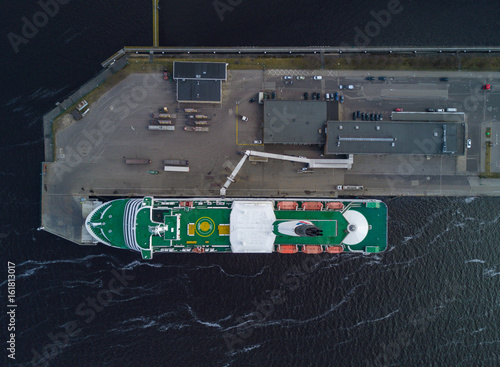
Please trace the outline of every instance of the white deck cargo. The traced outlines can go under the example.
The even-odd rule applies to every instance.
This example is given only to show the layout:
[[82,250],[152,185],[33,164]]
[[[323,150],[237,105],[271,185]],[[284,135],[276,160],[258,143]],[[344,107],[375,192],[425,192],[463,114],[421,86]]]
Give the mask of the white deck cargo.
[[230,235],[231,251],[235,253],[269,253],[273,252],[275,238],[276,236],[273,232],[273,224],[276,220],[273,207],[273,203],[269,201],[254,202],[248,201],[237,201],[232,204],[232,210],[230,216]]

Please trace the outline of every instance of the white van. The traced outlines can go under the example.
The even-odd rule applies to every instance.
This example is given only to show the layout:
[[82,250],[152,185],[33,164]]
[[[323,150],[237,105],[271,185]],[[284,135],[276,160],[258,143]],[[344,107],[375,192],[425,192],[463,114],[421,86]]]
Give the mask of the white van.
[[455,108],[446,108],[446,112],[457,112],[457,109]]
[[326,93],[325,97],[327,101],[330,99],[330,94],[328,93]]
[[314,76],[313,79],[316,80],[322,80],[322,76]]
[[441,108],[439,108],[435,110],[437,111],[435,112],[445,112],[445,110]]

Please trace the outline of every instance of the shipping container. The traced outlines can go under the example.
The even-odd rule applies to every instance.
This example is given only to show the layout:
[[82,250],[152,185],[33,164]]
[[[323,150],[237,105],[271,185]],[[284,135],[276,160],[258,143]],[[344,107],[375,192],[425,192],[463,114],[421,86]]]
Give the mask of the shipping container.
[[126,164],[133,165],[143,165],[150,164],[151,162],[151,160],[147,159],[140,159],[136,158],[134,159],[126,159],[125,162]]
[[163,164],[169,166],[187,166],[189,165],[189,161],[185,160],[175,160],[171,159],[173,160],[163,160]]
[[171,131],[175,130],[175,126],[161,125],[149,125],[148,128],[150,130],[164,130],[162,131],[168,130],[166,131]]
[[164,166],[164,171],[181,172],[189,172],[190,170],[190,168],[189,167],[173,166]]

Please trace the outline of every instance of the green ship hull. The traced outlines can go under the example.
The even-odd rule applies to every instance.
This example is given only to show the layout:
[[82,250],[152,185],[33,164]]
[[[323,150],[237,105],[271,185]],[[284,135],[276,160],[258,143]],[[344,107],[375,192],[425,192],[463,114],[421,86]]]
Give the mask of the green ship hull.
[[119,199],[102,204],[90,213],[85,222],[85,226],[95,241],[114,247],[139,251],[144,259],[151,259],[154,253],[163,252],[196,252],[268,253],[272,252],[289,253],[302,252],[312,254],[324,252],[334,253],[347,252],[378,253],[385,250],[387,246],[387,207],[383,202],[376,200],[326,200],[294,199],[279,200],[273,199],[216,199],[212,198],[192,199],[175,199],[146,197],[142,199]]

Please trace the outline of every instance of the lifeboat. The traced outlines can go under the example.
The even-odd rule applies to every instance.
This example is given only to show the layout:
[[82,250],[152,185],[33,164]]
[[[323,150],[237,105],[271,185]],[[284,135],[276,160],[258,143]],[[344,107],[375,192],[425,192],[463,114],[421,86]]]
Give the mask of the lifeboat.
[[280,253],[287,254],[297,253],[298,251],[298,246],[296,245],[278,245],[278,249],[276,250]]
[[304,245],[302,248],[302,252],[308,254],[318,254],[323,252],[323,249],[321,245]]
[[193,202],[191,201],[182,201],[178,204],[182,207],[191,207],[193,206]]
[[326,252],[329,253],[342,253],[343,251],[343,247],[341,246],[329,246],[326,248]]
[[342,210],[344,206],[342,202],[328,202],[326,206],[328,208],[326,209],[335,210]]
[[323,206],[324,205],[320,202],[303,202],[302,205],[302,209],[305,210],[313,210],[318,211],[322,210]]
[[192,252],[197,253],[203,253],[205,252],[205,248],[201,247],[196,247],[192,249]]
[[298,203],[296,202],[284,201],[277,203],[278,210],[296,210],[298,207]]

